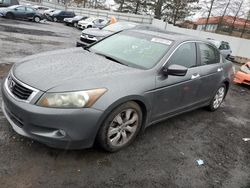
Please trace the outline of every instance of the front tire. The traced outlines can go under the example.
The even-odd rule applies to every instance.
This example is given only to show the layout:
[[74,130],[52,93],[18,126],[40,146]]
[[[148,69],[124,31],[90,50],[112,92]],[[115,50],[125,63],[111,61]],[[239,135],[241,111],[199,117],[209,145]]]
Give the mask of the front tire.
[[131,144],[134,140],[138,134],[142,126],[142,112],[138,104],[134,102],[128,102],[121,105],[114,109],[106,119],[98,132],[97,137],[97,141],[104,150],[111,152],[115,152],[124,148]]
[[33,20],[37,23],[39,23],[41,20],[42,19],[38,16],[35,16]]
[[221,105],[226,95],[226,91],[227,89],[225,84],[223,84],[217,89],[216,93],[210,103],[208,107],[209,112],[210,111],[214,111],[218,109]]
[[53,19],[54,22],[57,22],[57,18],[55,16]]
[[14,14],[10,13],[7,13],[6,16],[7,19],[14,19],[15,18]]

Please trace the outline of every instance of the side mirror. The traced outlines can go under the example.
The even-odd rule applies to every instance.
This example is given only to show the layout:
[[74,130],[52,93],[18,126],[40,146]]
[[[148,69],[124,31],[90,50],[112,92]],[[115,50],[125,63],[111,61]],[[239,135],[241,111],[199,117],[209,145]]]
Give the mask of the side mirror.
[[180,65],[173,64],[168,67],[164,67],[163,70],[163,74],[166,76],[170,75],[177,76],[185,76],[188,70],[188,68],[184,66]]

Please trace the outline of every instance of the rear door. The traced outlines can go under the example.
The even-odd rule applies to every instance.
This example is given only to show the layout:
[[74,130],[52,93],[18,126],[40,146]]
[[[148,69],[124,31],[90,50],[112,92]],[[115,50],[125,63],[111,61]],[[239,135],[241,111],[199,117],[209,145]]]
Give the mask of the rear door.
[[35,14],[35,10],[29,7],[26,7],[26,19],[30,19],[29,20],[33,19],[33,18]]
[[156,89],[154,94],[155,98],[155,104],[153,110],[153,121],[159,119],[166,117],[168,114],[175,113],[189,107],[194,106],[198,102],[197,95],[198,90],[200,85],[200,76],[201,68],[197,65],[197,61],[196,44],[193,42],[188,42],[180,45],[176,50],[170,58],[165,66],[169,66],[173,64],[180,65],[184,66],[188,68],[187,74],[184,76],[176,76],[168,75],[168,77],[164,77],[161,75],[156,76]]
[[212,45],[205,43],[200,42],[199,44],[198,42],[198,50],[199,64],[201,68],[201,88],[199,91],[198,97],[202,100],[208,100],[212,97],[219,86],[221,82],[223,75],[222,57],[219,52],[217,48],[216,48]]

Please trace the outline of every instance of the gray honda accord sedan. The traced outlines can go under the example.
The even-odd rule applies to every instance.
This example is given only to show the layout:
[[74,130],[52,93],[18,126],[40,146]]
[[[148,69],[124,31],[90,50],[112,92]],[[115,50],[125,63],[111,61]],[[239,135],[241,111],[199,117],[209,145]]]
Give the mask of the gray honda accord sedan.
[[131,144],[138,134],[148,126],[178,114],[202,107],[206,107],[211,111],[218,109],[226,95],[233,75],[232,64],[223,58],[215,46],[207,42],[175,33],[157,32],[142,30],[128,30],[117,33],[86,48],[75,48],[44,53],[28,57],[15,64],[2,85],[3,111],[14,130],[21,135],[31,138],[52,147],[68,149],[78,149],[90,147],[96,142],[107,151],[115,152]]

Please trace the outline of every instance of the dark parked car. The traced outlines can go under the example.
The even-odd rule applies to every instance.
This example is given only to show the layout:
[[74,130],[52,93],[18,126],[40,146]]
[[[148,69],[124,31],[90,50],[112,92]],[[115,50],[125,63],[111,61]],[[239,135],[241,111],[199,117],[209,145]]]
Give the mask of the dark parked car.
[[62,21],[66,18],[71,18],[75,17],[75,13],[70,11],[65,11],[57,10],[53,12],[50,16],[50,20],[56,22],[64,22]]
[[84,20],[88,18],[87,16],[76,16],[72,18],[64,18],[64,23],[69,26],[72,26],[77,27],[78,23],[78,21]]
[[206,106],[209,110],[214,111],[218,109],[226,96],[232,77],[233,79],[232,63],[222,58],[217,48],[208,42],[174,33],[155,32],[144,30],[126,30],[113,35],[102,40],[89,47],[83,48],[75,48],[40,54],[26,58],[13,66],[1,89],[3,102],[2,107],[5,116],[15,131],[21,135],[34,139],[53,147],[71,149],[90,148],[96,140],[104,149],[113,152],[119,150],[129,145],[144,128],[175,115]]
[[36,11],[36,10],[29,6],[18,5],[14,5],[6,8],[0,8],[0,16],[10,19],[15,19],[28,20],[32,21],[39,22],[44,18],[42,14]]
[[82,31],[80,38],[81,39],[76,42],[76,46],[79,47],[87,46],[108,36],[120,31],[134,28],[135,29],[140,29],[145,30],[156,31],[161,32],[162,30],[152,26],[144,24],[144,25],[132,22],[118,22],[113,24],[112,24],[102,28],[101,29],[97,28],[88,28]]
[[8,7],[14,5],[19,5],[19,1],[17,0],[0,0],[0,7]]

